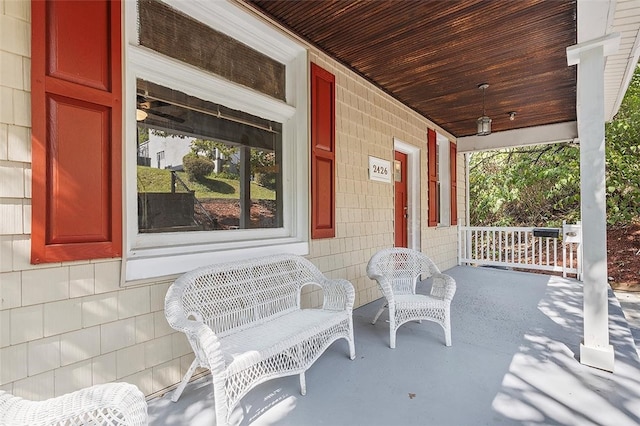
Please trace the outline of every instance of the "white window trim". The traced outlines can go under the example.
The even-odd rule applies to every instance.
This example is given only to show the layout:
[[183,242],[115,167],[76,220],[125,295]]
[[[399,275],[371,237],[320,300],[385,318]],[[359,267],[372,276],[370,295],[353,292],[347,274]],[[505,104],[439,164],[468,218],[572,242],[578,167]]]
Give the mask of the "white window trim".
[[394,150],[403,153],[407,155],[407,168],[408,190],[407,199],[409,216],[408,225],[408,247],[420,251],[420,235],[421,231],[420,218],[420,149],[410,144],[404,142],[398,139],[394,138]]
[[[126,285],[135,281],[179,274],[203,265],[276,253],[293,253],[303,255],[309,254],[308,128],[307,97],[308,90],[307,53],[305,48],[240,7],[227,1],[204,2],[190,2],[170,0],[166,3],[217,30],[284,64],[286,68],[286,102],[280,101],[160,54],[138,45],[136,2],[125,2],[125,66],[123,176],[124,188],[123,216],[124,250],[122,273],[122,283]],[[136,135],[136,122],[128,117],[135,117],[136,78],[142,78],[208,101],[219,103],[283,124],[283,164],[295,165],[295,169],[284,167],[283,194],[289,194],[283,209],[285,228],[271,229],[149,234],[138,233],[135,143],[129,143]],[[174,75],[181,75],[180,80],[176,80]]]

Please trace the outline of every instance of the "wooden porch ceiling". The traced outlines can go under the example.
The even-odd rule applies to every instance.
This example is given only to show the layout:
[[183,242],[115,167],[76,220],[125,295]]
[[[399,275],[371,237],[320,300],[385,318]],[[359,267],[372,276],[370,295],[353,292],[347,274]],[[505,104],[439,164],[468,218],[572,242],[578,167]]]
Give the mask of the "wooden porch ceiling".
[[[505,1],[495,0],[369,0],[359,1],[337,0],[300,1],[282,0],[246,0],[259,10],[329,54],[419,113],[458,138],[476,134],[476,120],[482,113],[482,91],[477,87],[481,82],[490,84],[486,92],[486,114],[493,120],[491,129],[495,132],[576,120],[576,68],[567,66],[566,47],[576,43],[576,1],[532,0]],[[516,111],[515,120],[509,121],[509,111]]]

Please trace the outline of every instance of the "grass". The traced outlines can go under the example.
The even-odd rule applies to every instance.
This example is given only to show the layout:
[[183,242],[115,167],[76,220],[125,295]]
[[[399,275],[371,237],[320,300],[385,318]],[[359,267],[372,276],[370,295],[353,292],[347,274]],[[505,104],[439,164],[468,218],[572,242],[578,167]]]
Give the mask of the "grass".
[[[240,194],[240,180],[217,178],[214,172],[208,176],[201,182],[193,182],[189,180],[185,172],[177,172],[178,177],[187,185],[190,190],[195,190],[196,199],[220,198],[229,199],[238,199]],[[167,170],[141,166],[137,166],[137,186],[138,192],[171,192],[171,172]],[[275,200],[276,196],[275,191],[260,186],[251,181],[251,199],[258,199]],[[179,183],[177,191],[184,191],[184,189]]]

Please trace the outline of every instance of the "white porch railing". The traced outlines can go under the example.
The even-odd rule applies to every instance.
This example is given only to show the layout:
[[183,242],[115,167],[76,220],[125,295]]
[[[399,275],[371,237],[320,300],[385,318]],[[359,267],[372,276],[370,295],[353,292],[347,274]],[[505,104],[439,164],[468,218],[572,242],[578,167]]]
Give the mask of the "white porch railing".
[[487,265],[560,272],[566,277],[568,273],[575,275],[577,279],[581,279],[582,252],[581,247],[581,225],[565,225],[561,228],[505,227],[475,227],[459,226],[458,252],[459,264]]

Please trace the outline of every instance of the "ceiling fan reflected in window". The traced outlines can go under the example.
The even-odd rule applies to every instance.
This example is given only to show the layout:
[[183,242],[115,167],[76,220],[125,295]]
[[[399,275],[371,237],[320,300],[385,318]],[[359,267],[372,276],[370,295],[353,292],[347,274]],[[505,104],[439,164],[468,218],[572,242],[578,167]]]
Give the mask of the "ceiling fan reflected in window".
[[184,119],[168,112],[165,110],[180,108],[167,102],[147,97],[141,95],[137,95],[137,102],[136,117],[137,121],[144,121],[149,115],[180,123],[185,123]]

